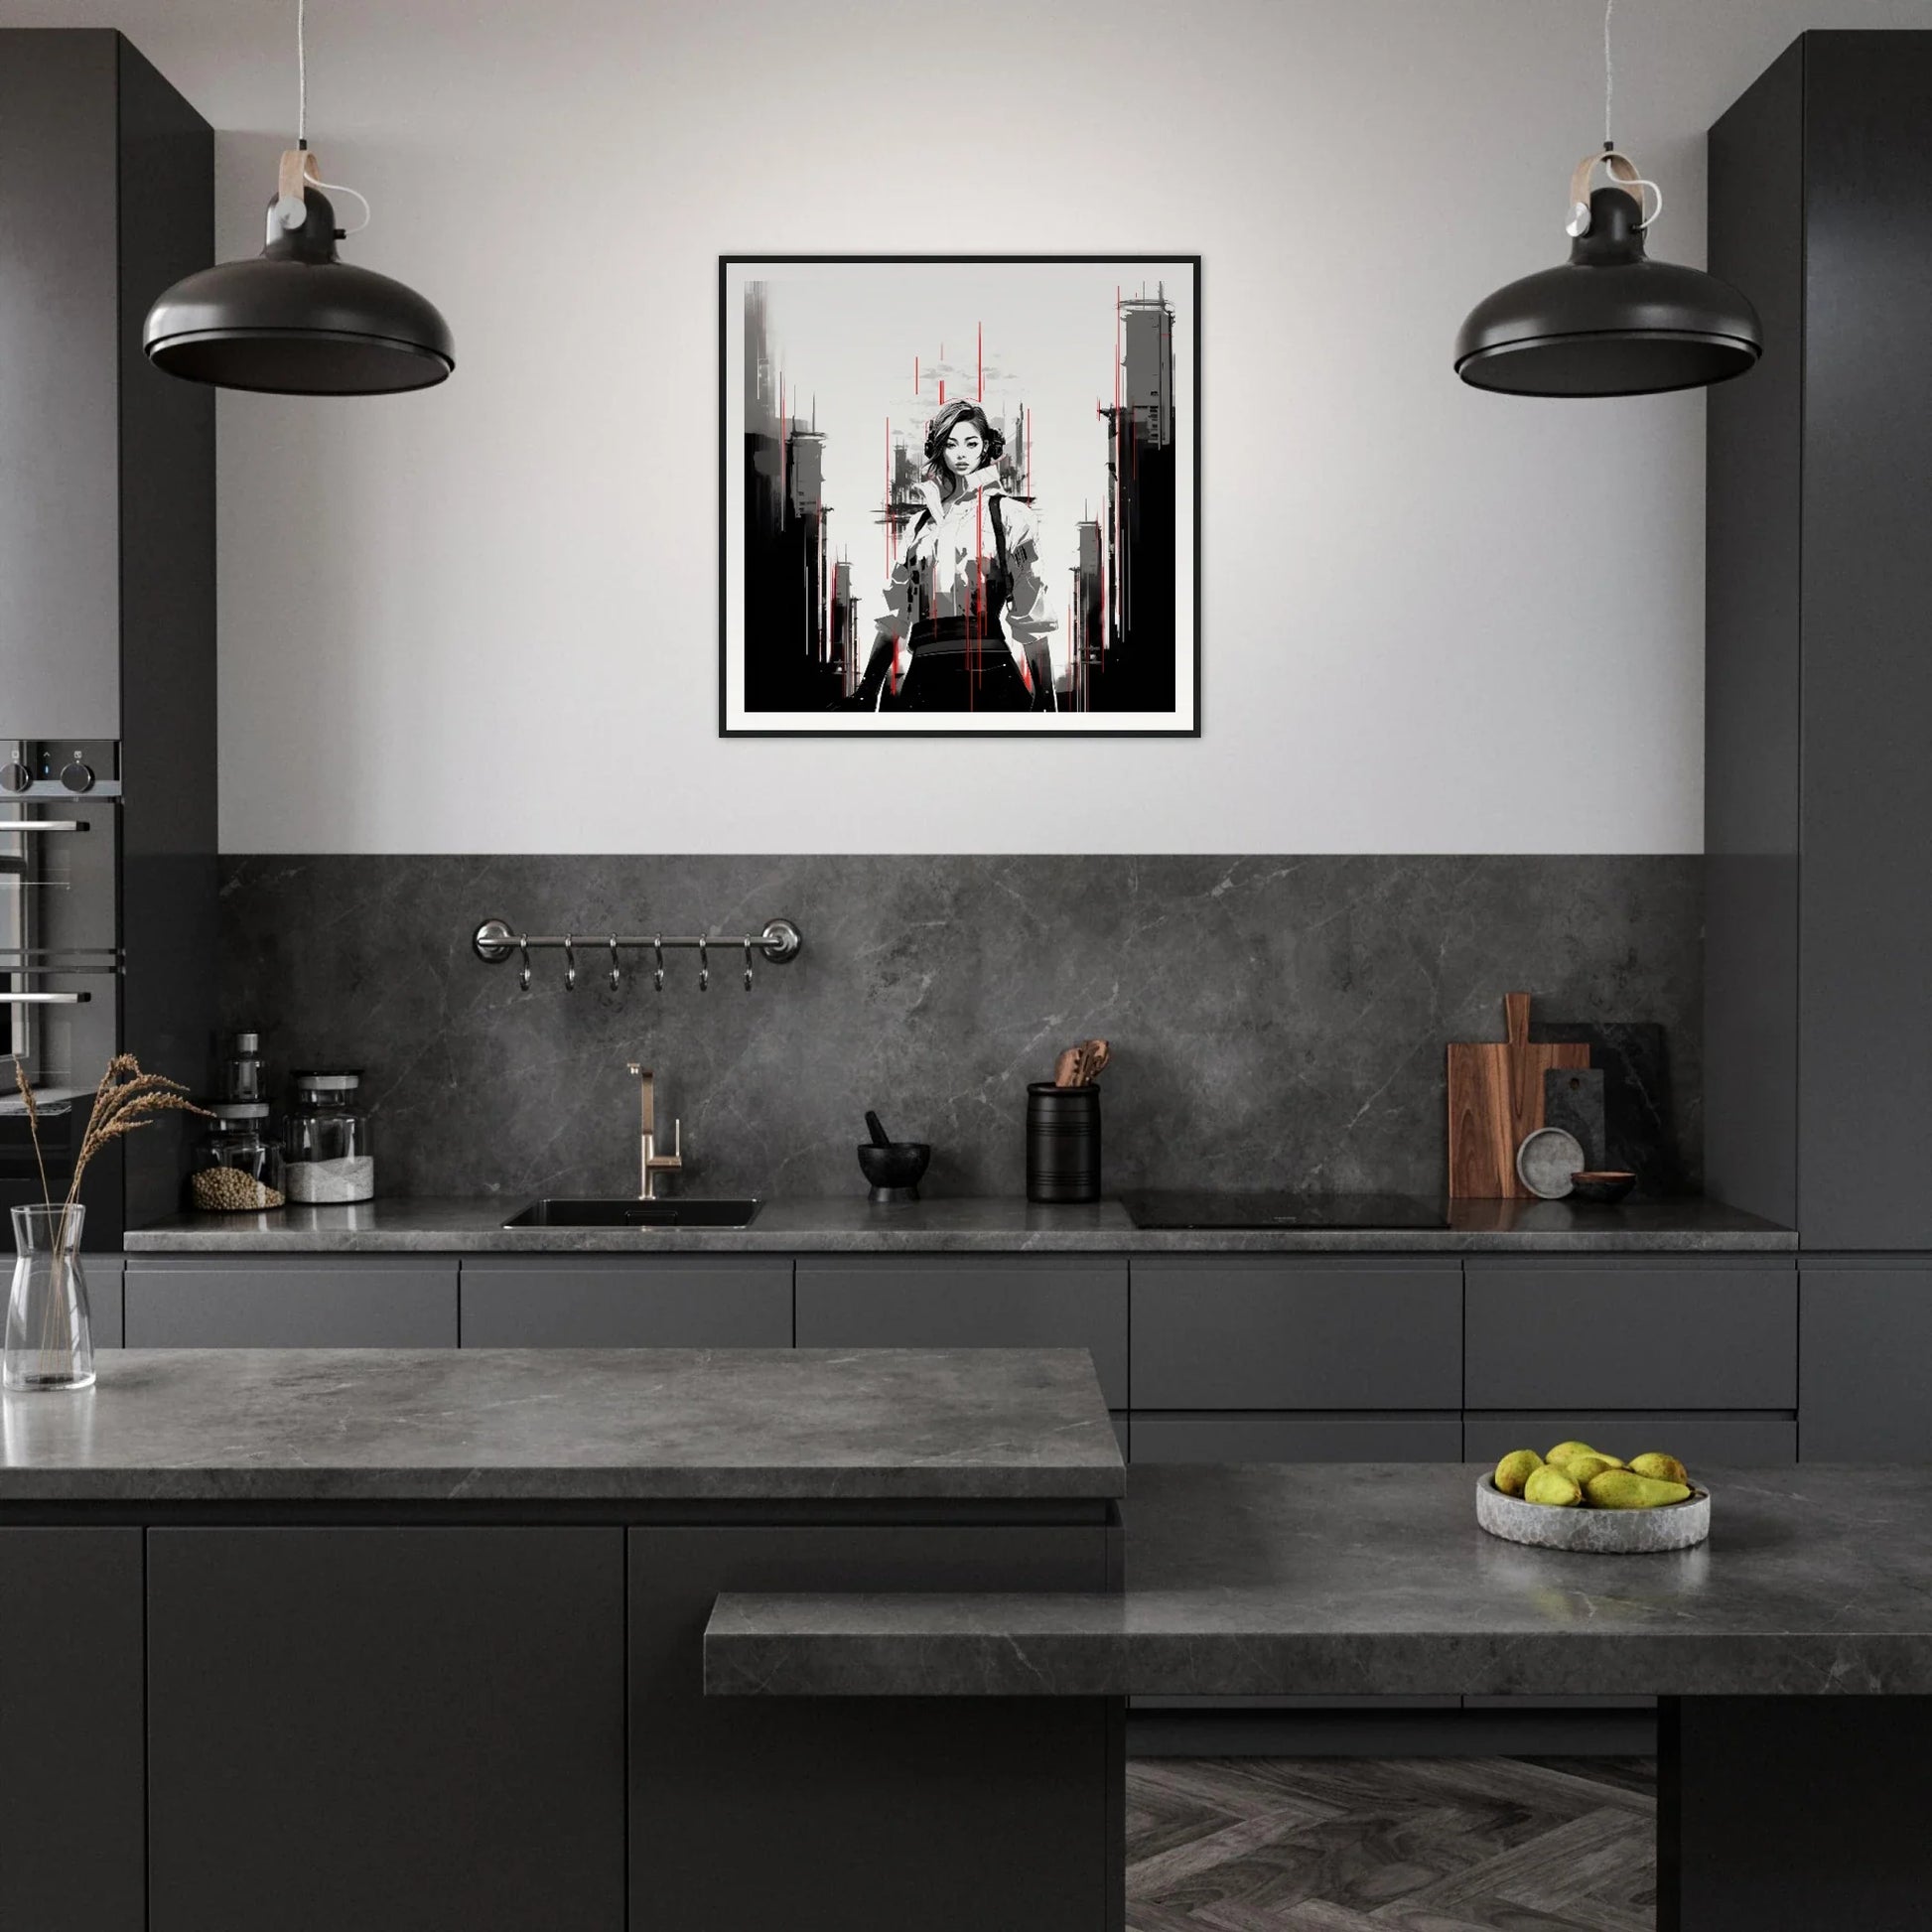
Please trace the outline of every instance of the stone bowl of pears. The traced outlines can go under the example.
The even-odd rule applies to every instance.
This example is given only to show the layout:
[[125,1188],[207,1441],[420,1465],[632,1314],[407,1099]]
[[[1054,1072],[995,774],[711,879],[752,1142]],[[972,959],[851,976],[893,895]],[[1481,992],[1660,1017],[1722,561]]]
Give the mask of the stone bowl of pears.
[[1542,1456],[1530,1449],[1511,1451],[1477,1482],[1477,1522],[1482,1529],[1505,1540],[1546,1548],[1599,1554],[1643,1554],[1688,1549],[1708,1539],[1711,1496],[1672,1454],[1652,1450],[1626,1461],[1578,1441],[1566,1441]]

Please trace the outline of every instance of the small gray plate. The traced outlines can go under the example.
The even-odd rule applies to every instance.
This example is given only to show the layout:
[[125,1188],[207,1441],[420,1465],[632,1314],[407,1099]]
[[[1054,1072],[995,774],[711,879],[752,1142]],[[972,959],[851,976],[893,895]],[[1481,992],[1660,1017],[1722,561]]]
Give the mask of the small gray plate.
[[1710,1533],[1711,1492],[1695,1484],[1690,1499],[1649,1509],[1608,1509],[1532,1504],[1496,1490],[1492,1475],[1480,1476],[1476,1496],[1478,1526],[1502,1539],[1538,1547],[1593,1554],[1647,1554],[1686,1549],[1705,1542]]
[[1572,1176],[1589,1166],[1582,1145],[1574,1135],[1562,1129],[1546,1127],[1527,1135],[1516,1153],[1515,1166],[1519,1180],[1536,1196],[1548,1199],[1563,1198],[1572,1192]]

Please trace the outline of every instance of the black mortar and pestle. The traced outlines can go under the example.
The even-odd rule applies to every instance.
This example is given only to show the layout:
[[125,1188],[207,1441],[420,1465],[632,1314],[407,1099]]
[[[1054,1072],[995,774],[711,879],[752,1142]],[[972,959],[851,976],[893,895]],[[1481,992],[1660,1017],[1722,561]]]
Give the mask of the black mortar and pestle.
[[871,1140],[857,1147],[859,1164],[870,1184],[870,1200],[876,1204],[892,1204],[915,1201],[919,1198],[917,1183],[930,1161],[930,1144],[895,1142],[889,1137],[876,1111],[868,1110],[865,1117]]

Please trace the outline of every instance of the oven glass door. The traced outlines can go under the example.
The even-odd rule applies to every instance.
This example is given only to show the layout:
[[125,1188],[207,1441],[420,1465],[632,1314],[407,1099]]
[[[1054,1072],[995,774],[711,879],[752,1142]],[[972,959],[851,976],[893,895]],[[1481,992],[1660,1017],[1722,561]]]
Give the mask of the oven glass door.
[[114,799],[30,797],[0,804],[0,1199],[38,1197],[38,1169],[16,1080],[16,1067],[31,1081],[43,1113],[42,1150],[54,1184],[69,1171],[74,1150],[69,1139],[118,1040],[120,956],[117,943],[116,863],[120,806]]

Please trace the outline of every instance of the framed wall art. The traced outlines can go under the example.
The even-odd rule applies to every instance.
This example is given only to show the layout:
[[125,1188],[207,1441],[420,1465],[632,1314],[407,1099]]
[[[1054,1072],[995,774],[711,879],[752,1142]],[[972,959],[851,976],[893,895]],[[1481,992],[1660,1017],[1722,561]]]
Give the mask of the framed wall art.
[[721,731],[726,735],[1192,735],[1199,732],[1199,257],[728,256],[721,259]]

